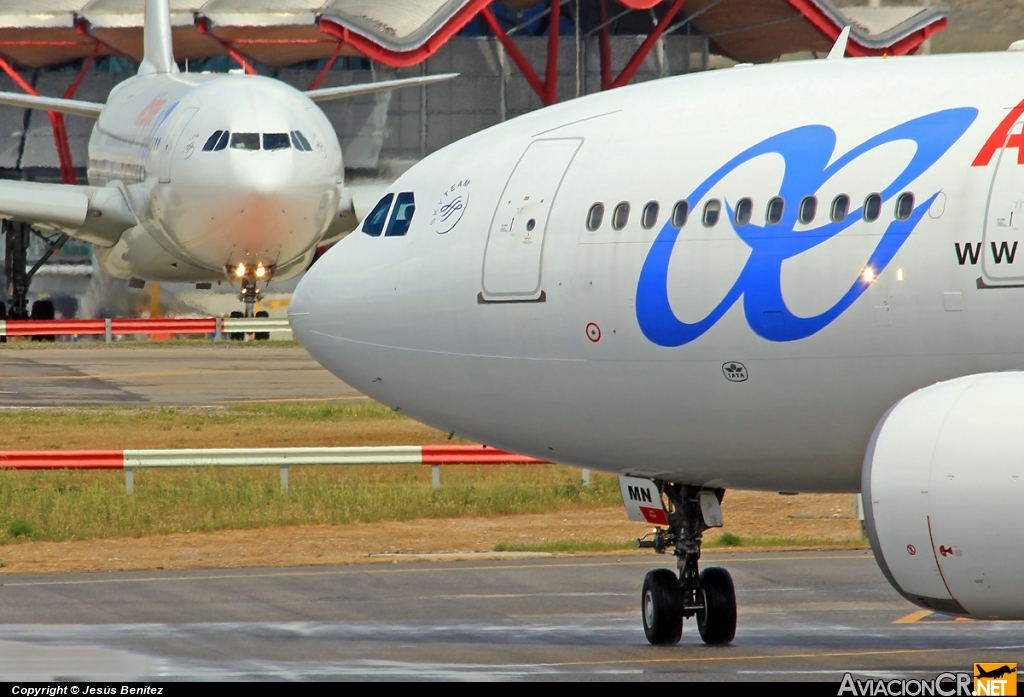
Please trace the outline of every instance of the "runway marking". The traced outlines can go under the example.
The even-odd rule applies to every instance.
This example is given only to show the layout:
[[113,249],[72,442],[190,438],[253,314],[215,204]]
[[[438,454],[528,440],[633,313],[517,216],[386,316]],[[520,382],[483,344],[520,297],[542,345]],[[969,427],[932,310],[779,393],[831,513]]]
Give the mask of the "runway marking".
[[417,596],[416,600],[435,599],[505,599],[528,598],[561,597],[633,597],[637,593],[597,592],[581,592],[577,593],[567,592],[558,592],[554,593],[517,593],[495,594],[474,594]]
[[902,617],[894,621],[893,624],[916,623],[922,619],[933,614],[932,611],[926,610],[919,610]]
[[[242,571],[232,574],[215,574],[196,576],[96,579],[57,581],[29,581],[0,583],[1,587],[22,587],[127,583],[172,582],[208,580],[224,580],[356,575],[361,574],[434,573],[478,571],[505,571],[572,568],[592,568],[622,566],[650,565],[652,560],[646,558],[641,560],[574,563],[503,565],[494,564],[477,566],[421,568],[359,568],[317,571],[289,571],[247,574]],[[798,561],[808,559],[803,556],[781,556],[777,557],[755,557],[728,560],[737,563],[765,561]],[[850,560],[871,559],[866,556],[836,555],[814,557],[815,560]]]
[[[39,376],[3,376],[3,380],[20,380],[24,381],[35,380],[102,380],[147,377],[176,377],[196,375],[232,374],[255,373],[267,373],[267,367],[259,369],[218,369],[183,371],[168,371],[106,374],[61,375]],[[308,368],[290,369],[306,372],[328,372],[324,369],[319,367],[306,367]]]
[[[746,661],[868,657],[873,656],[908,655],[936,654],[956,652],[962,654],[965,650],[961,647],[955,648],[899,649],[860,651],[848,651],[813,653],[775,654],[756,654],[737,656],[703,656],[697,657],[620,659],[605,661],[574,661],[553,663],[515,664],[524,667],[555,667],[617,665],[683,663],[713,663]],[[969,649],[974,652],[989,651],[1001,651],[1018,650],[1020,647],[1007,647],[991,646]]]

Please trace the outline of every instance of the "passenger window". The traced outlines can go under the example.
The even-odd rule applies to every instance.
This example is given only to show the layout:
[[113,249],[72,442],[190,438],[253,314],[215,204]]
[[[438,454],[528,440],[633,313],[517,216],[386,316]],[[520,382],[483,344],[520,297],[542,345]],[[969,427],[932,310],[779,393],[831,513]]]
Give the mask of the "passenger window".
[[863,211],[863,219],[868,222],[874,222],[879,218],[881,210],[882,200],[881,196],[878,194],[870,194],[865,200]]
[[414,195],[411,191],[398,194],[394,208],[385,236],[404,236],[408,232],[415,210]]
[[256,133],[233,133],[231,136],[230,147],[233,149],[256,151],[260,150],[260,134]]
[[774,197],[769,202],[766,211],[766,222],[770,225],[775,225],[781,222],[784,213],[785,205],[784,199],[780,197]]
[[798,219],[800,223],[806,225],[811,223],[815,219],[817,210],[817,199],[813,196],[807,196],[800,203]]
[[913,212],[915,200],[914,195],[908,192],[909,193],[904,193],[899,196],[896,203],[895,216],[898,220],[904,221],[909,219]]
[[742,198],[737,204],[734,214],[734,220],[737,226],[741,227],[749,224],[752,217],[753,204],[751,199],[747,198]]
[[617,205],[613,212],[612,219],[612,228],[615,230],[622,230],[628,222],[630,211],[630,204],[627,202],[622,202]]
[[303,149],[308,152],[312,152],[312,148],[309,142],[301,132],[302,131],[294,131],[295,135],[301,144]]
[[380,236],[384,228],[394,195],[392,194],[387,194],[377,204],[364,221],[362,228],[362,232],[371,236],[376,237]]
[[202,150],[205,152],[213,151],[224,132],[219,130],[214,132],[206,142]]
[[660,207],[658,202],[654,201],[650,201],[644,207],[641,218],[641,224],[644,229],[651,229],[657,224]]
[[291,148],[289,134],[283,133],[268,133],[263,135],[263,149],[267,151],[272,151]]
[[589,231],[595,231],[599,229],[603,221],[604,207],[602,203],[594,203],[591,207],[588,213],[586,221],[586,226]]
[[675,204],[672,215],[672,226],[678,228],[682,228],[686,223],[688,219],[689,209],[688,201],[682,200]]
[[830,217],[833,222],[838,223],[844,222],[848,215],[850,204],[850,198],[846,195],[838,195],[832,202]]
[[220,151],[225,150],[227,146],[229,141],[230,134],[228,131],[224,131],[221,136],[219,141],[214,149],[216,151]]
[[719,220],[721,209],[721,202],[717,199],[712,199],[707,202],[703,211],[702,221],[704,226],[709,228],[715,226]]

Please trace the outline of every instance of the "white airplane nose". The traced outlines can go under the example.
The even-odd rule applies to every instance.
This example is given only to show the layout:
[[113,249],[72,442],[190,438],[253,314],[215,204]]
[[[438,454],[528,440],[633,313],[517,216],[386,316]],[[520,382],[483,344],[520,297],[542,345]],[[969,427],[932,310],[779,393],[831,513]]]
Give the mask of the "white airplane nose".
[[397,301],[397,288],[395,282],[399,261],[390,245],[374,244],[379,241],[355,231],[331,249],[307,271],[292,296],[288,313],[294,335],[315,359],[351,385],[365,392],[373,389],[373,381],[380,376],[372,374],[381,348],[393,344]]

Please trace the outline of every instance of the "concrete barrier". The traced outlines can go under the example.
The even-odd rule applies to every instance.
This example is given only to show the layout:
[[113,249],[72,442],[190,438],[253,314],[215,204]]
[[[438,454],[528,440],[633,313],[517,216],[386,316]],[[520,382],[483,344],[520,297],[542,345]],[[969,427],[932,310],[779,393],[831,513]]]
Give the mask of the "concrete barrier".
[[74,320],[0,320],[0,337],[26,336],[87,335],[104,335],[109,343],[113,335],[148,334],[209,334],[219,338],[228,333],[290,332],[291,328],[287,318],[216,318],[90,319]]

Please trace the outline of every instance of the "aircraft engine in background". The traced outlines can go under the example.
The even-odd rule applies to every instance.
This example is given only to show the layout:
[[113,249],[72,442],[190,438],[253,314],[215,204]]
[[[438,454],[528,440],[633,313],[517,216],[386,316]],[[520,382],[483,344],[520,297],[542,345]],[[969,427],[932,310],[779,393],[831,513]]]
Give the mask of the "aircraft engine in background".
[[1024,371],[973,375],[943,382],[916,391],[897,403],[879,422],[865,457],[862,485],[868,534],[877,561],[892,585],[912,603],[933,610],[983,619],[1024,619],[1024,598],[1018,593],[1024,572],[1024,464]]

